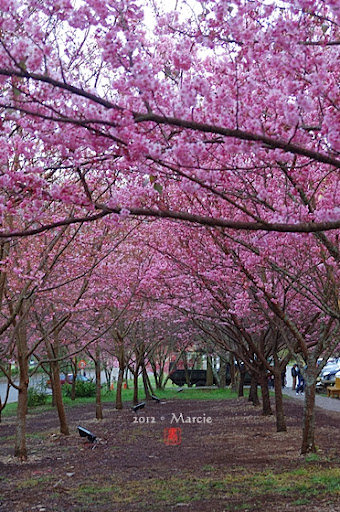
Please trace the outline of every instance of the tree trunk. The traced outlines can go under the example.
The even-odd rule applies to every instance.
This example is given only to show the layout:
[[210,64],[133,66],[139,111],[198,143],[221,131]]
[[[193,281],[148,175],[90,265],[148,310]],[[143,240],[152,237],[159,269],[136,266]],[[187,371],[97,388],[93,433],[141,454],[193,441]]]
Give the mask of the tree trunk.
[[73,376],[72,382],[71,385],[71,393],[70,397],[73,402],[76,398],[76,377]]
[[25,319],[21,318],[17,334],[17,352],[18,356],[19,378],[18,403],[17,406],[17,419],[14,455],[22,460],[27,460],[26,431],[26,421],[28,398],[29,371],[28,368],[28,351]]
[[245,371],[241,370],[237,373],[239,373],[239,377],[238,392],[238,397],[243,397],[244,395],[244,387],[245,375]]
[[128,378],[129,369],[130,368],[126,367],[125,372],[125,379],[124,377],[126,389],[129,389],[129,385]]
[[[16,434],[14,455],[22,460],[27,460],[26,433],[26,417],[27,413],[28,391],[28,372],[22,372],[19,364],[20,371],[19,386],[18,400],[17,411],[17,417]],[[28,371],[28,364],[27,369]]]
[[316,452],[315,439],[315,403],[316,385],[317,369],[314,370],[314,368],[311,370],[308,368],[304,376],[305,378],[305,398],[304,409],[303,430],[302,439],[301,454],[305,454],[311,452]]
[[164,362],[161,369],[160,367],[159,371],[157,381],[155,381],[156,387],[156,389],[163,389],[164,370],[164,369]]
[[142,374],[144,389],[146,400],[152,400],[152,396],[153,392],[147,373],[145,365],[145,363],[143,360],[142,365]]
[[156,389],[160,389],[161,383],[161,368],[160,371],[160,375],[158,375],[157,370],[157,365],[152,356],[150,354],[149,356],[149,360],[153,373],[155,381]]
[[283,432],[287,431],[287,428],[285,418],[283,405],[282,388],[281,369],[279,368],[274,371],[274,377],[275,399],[276,421],[277,432]]
[[75,400],[76,396],[76,384],[78,371],[77,370],[77,366],[76,364],[73,370],[73,377],[71,385],[71,400]]
[[60,380],[59,363],[54,361],[51,365],[52,369],[53,381],[53,389],[55,400],[57,410],[59,419],[60,427],[60,432],[65,435],[69,435],[69,429],[67,424],[67,420],[62,396],[62,388]]
[[123,408],[122,395],[122,389],[124,373],[124,370],[119,369],[117,384],[116,397],[116,406],[115,404],[116,409],[121,409]]
[[212,386],[214,382],[213,375],[212,363],[212,359],[211,356],[207,356],[207,363],[206,382],[206,386]]
[[116,396],[116,403],[115,405],[116,409],[123,409],[122,394],[122,389],[124,374],[125,365],[124,356],[124,348],[122,342],[119,347],[118,362],[119,360],[119,369],[117,385]]
[[106,364],[105,363],[104,367],[106,382],[107,391],[110,391],[111,389],[111,382],[112,368],[108,368]]
[[73,402],[76,398],[76,383],[78,371],[78,363],[76,355],[73,360],[71,358],[70,362],[72,374],[71,388],[71,392],[70,397]]
[[98,344],[95,351],[96,353],[95,363],[95,367],[96,389],[96,419],[103,419],[103,414],[101,398],[101,369],[100,350]]
[[258,396],[257,381],[257,377],[253,375],[251,375],[251,383],[250,387],[248,400],[252,402],[254,406],[259,406],[260,404],[259,398]]
[[[237,392],[239,392],[240,388],[240,373],[235,371],[235,365],[233,357],[231,357],[230,366],[230,375],[231,383],[230,381],[231,386],[231,390],[236,393]],[[243,392],[244,378],[243,380],[242,389],[242,394]],[[244,394],[240,395],[243,396],[243,395]]]
[[268,386],[268,382],[266,370],[265,370],[261,372],[259,380],[260,380],[261,389],[262,395],[262,415],[264,416],[268,416],[273,415],[272,409],[271,406],[270,398]]
[[[5,407],[8,401],[10,389],[11,387],[10,381],[8,380],[6,390],[4,402],[2,402],[1,396],[0,399],[0,424],[2,421],[2,411]],[[11,362],[8,366],[7,370],[9,380],[11,378]]]
[[223,390],[226,386],[226,364],[224,360],[223,362],[221,358],[220,359],[219,380],[219,388],[223,388]]
[[[51,382],[53,394],[54,399],[58,414],[60,427],[60,432],[65,435],[69,435],[69,430],[68,428],[66,415],[63,402],[62,393],[62,389],[60,380],[59,361],[51,361]],[[59,331],[57,328],[54,333],[54,346],[52,346],[51,342],[47,340],[45,343],[47,351],[48,357],[52,360],[58,357],[59,353]]]
[[[48,364],[48,370],[46,366],[46,370],[45,370],[48,376],[49,382],[50,380],[50,385],[52,392],[52,404],[51,404],[53,408],[56,407],[56,404],[54,390],[54,384],[53,380],[51,363]],[[45,341],[45,345],[47,348],[47,344]],[[47,355],[48,353],[48,348],[47,350]]]
[[134,382],[133,391],[134,389],[133,398],[133,403],[135,406],[138,402],[138,378],[139,368],[137,365],[134,373],[133,376],[133,384]]

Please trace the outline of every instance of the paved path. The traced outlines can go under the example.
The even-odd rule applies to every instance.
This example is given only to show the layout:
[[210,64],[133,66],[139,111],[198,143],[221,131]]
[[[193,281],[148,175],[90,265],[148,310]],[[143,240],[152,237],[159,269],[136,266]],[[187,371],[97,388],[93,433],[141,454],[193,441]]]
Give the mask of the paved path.
[[[340,399],[336,398],[332,398],[322,395],[316,394],[316,406],[327,410],[336,412],[340,412]],[[302,401],[304,400],[304,395],[295,395],[297,393],[290,388],[286,387],[283,390],[283,394],[287,396],[291,397],[297,400]]]

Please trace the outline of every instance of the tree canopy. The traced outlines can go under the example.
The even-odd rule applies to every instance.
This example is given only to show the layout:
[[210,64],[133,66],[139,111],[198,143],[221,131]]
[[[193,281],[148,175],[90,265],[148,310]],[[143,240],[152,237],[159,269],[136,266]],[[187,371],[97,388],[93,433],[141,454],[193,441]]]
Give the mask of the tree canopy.
[[2,237],[32,234],[65,224],[105,218],[109,224],[126,215],[172,219],[225,228],[295,232],[318,232],[340,228],[339,189],[339,12],[337,1],[294,0],[282,3],[238,0],[231,4],[214,1],[176,2],[177,9],[163,12],[157,2],[130,1],[41,2],[28,0],[16,7],[16,1],[3,2],[0,43],[2,174],[0,178],[1,188]]

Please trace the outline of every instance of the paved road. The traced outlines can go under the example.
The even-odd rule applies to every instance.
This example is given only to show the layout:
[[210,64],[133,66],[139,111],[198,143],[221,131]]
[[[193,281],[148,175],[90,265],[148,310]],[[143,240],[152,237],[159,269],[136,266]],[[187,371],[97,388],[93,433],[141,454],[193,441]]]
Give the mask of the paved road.
[[[7,388],[5,379],[1,379],[0,384],[0,395],[2,402],[4,402]],[[9,393],[8,403],[16,402],[18,398],[18,394],[17,390],[11,387]],[[14,382],[17,384],[17,381]]]
[[[47,379],[47,376],[39,374],[31,377],[30,382],[30,386],[39,385],[42,379]],[[3,402],[4,401],[7,387],[5,378],[0,378],[0,396]],[[18,398],[18,391],[14,388],[10,388],[8,403],[17,402]],[[94,371],[90,370],[85,373],[90,378],[94,378]],[[101,379],[102,383],[106,382],[105,374],[104,370],[101,375]],[[117,370],[114,368],[113,374],[117,379]],[[18,380],[15,380],[15,383],[18,384]],[[47,392],[49,391],[47,388]]]
[[[316,394],[316,406],[321,408],[327,410],[338,412],[340,412],[340,399],[327,397],[326,395],[322,395]],[[295,391],[286,387],[283,391],[284,395],[288,396],[300,401],[304,401],[304,395],[299,395],[297,396]]]
[[[321,408],[327,410],[338,412],[340,412],[340,399],[327,397],[326,395],[316,394],[316,406]],[[286,377],[287,385],[283,391],[284,395],[288,396],[300,401],[304,401],[304,395],[296,395],[296,392],[292,390],[291,366],[287,366]]]

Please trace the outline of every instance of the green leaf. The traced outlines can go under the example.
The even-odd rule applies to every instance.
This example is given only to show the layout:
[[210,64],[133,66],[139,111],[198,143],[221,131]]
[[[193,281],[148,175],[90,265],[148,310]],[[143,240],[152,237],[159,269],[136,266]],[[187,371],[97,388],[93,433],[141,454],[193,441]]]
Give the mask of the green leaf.
[[162,193],[163,189],[162,185],[158,184],[160,183],[155,183],[153,188],[160,194]]

